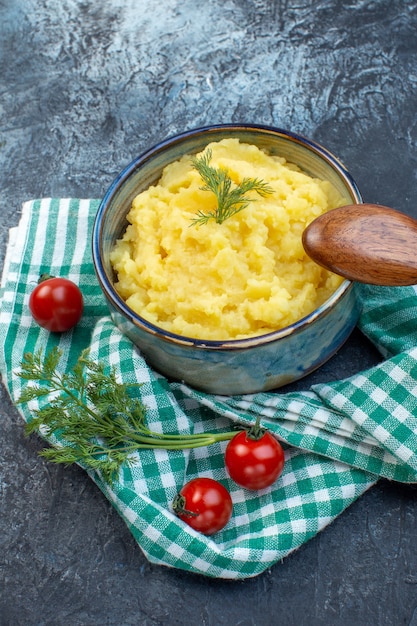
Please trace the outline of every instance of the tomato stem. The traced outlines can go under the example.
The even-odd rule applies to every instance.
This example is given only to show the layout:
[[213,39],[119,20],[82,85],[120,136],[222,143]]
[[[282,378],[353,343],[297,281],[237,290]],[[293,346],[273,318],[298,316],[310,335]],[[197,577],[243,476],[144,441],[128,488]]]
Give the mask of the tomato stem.
[[200,514],[186,509],[186,501],[185,497],[178,493],[175,497],[172,503],[172,507],[175,514],[180,515],[184,515],[192,517],[196,517]]
[[257,416],[256,422],[248,429],[247,430],[247,437],[255,441],[261,439],[265,433],[265,429],[260,425],[260,416]]
[[42,273],[39,278],[38,280],[38,284],[42,284],[41,283],[46,281],[52,278],[54,278],[55,277],[47,273]]

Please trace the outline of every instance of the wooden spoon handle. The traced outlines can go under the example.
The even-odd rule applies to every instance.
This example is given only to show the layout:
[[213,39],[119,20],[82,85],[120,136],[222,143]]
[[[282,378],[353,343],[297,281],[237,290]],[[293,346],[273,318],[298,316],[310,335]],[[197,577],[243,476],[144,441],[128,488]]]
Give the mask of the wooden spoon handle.
[[361,204],[337,208],[326,213],[314,220],[303,233],[303,245],[308,255],[320,265],[344,277],[354,281],[378,285],[393,286],[417,284],[417,221],[412,218],[393,209],[379,205],[369,204]]

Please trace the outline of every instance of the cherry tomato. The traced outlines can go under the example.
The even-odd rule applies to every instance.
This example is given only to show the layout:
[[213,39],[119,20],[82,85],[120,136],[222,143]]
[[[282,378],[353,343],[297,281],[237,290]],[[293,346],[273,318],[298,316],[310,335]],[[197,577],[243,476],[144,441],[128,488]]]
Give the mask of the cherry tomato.
[[173,502],[173,509],[177,516],[194,529],[206,535],[211,535],[221,530],[228,522],[232,513],[232,502],[230,494],[224,486],[215,480],[207,477],[199,477],[189,481],[180,491]]
[[83,299],[82,294],[78,286],[68,279],[59,277],[44,277],[42,276],[30,296],[29,307],[33,318],[40,326],[52,332],[63,332],[69,330],[77,324],[81,317],[83,310]]
[[230,476],[237,484],[250,490],[262,489],[273,484],[281,474],[284,466],[284,452],[282,447],[275,437],[269,432],[259,427],[259,419],[256,424],[248,430],[238,432],[228,443],[225,454],[225,464]]

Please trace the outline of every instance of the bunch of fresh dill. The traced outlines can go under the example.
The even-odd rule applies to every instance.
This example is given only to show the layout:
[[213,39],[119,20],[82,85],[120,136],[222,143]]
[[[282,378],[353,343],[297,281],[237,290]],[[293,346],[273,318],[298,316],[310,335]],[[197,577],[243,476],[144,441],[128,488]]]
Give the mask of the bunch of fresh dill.
[[136,394],[138,385],[119,382],[114,369],[107,370],[102,362],[97,363],[90,359],[86,350],[82,353],[70,372],[60,372],[61,351],[55,347],[42,359],[41,352],[25,354],[18,375],[29,383],[21,391],[18,404],[39,400],[42,406],[33,411],[34,418],[25,425],[27,434],[38,431],[47,438],[54,435],[59,443],[54,447],[44,449],[39,453],[49,461],[67,464],[78,463],[89,469],[100,471],[104,479],[112,483],[124,463],[132,464],[137,461],[136,452],[141,449],[158,448],[177,450],[204,446],[231,439],[237,432],[189,434],[163,434],[150,431],[146,425],[146,408]]

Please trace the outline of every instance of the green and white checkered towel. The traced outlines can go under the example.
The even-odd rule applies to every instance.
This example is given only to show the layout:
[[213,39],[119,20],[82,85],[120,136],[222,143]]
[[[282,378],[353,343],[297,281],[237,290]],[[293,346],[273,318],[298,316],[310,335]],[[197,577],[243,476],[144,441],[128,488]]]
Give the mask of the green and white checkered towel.
[[[230,430],[230,420],[247,425],[262,415],[262,422],[285,442],[286,460],[284,472],[273,487],[257,492],[247,491],[234,484],[226,474],[223,458],[226,443],[184,451],[142,450],[136,466],[125,467],[116,481],[110,486],[97,472],[89,474],[123,518],[146,556],[152,562],[219,578],[242,579],[259,574],[300,546],[321,530],[381,477],[403,482],[417,482],[417,288],[358,288],[364,306],[359,326],[380,351],[383,358],[379,365],[343,381],[316,385],[306,392],[254,394],[230,397],[218,397],[199,392],[179,383],[168,384],[167,380],[149,368],[138,351],[114,325],[95,277],[90,250],[91,228],[98,205],[98,200],[43,199],[25,203],[19,226],[11,231],[2,283],[0,317],[1,349],[1,374],[13,401],[17,400],[24,382],[16,374],[25,352],[46,351],[59,344],[67,367],[73,366],[83,348],[89,347],[91,356],[114,367],[123,381],[140,381],[141,399],[146,406],[148,423],[152,430],[191,432]],[[224,530],[211,537],[202,536],[175,517],[170,508],[173,497],[186,481],[198,475],[214,477],[230,490],[234,505],[233,516]],[[76,328],[59,336],[48,333],[33,322],[28,309],[28,298],[40,275],[45,272],[67,277],[79,284],[84,294],[85,308],[82,320]],[[30,421],[31,415],[28,406],[18,406],[23,418]]]

